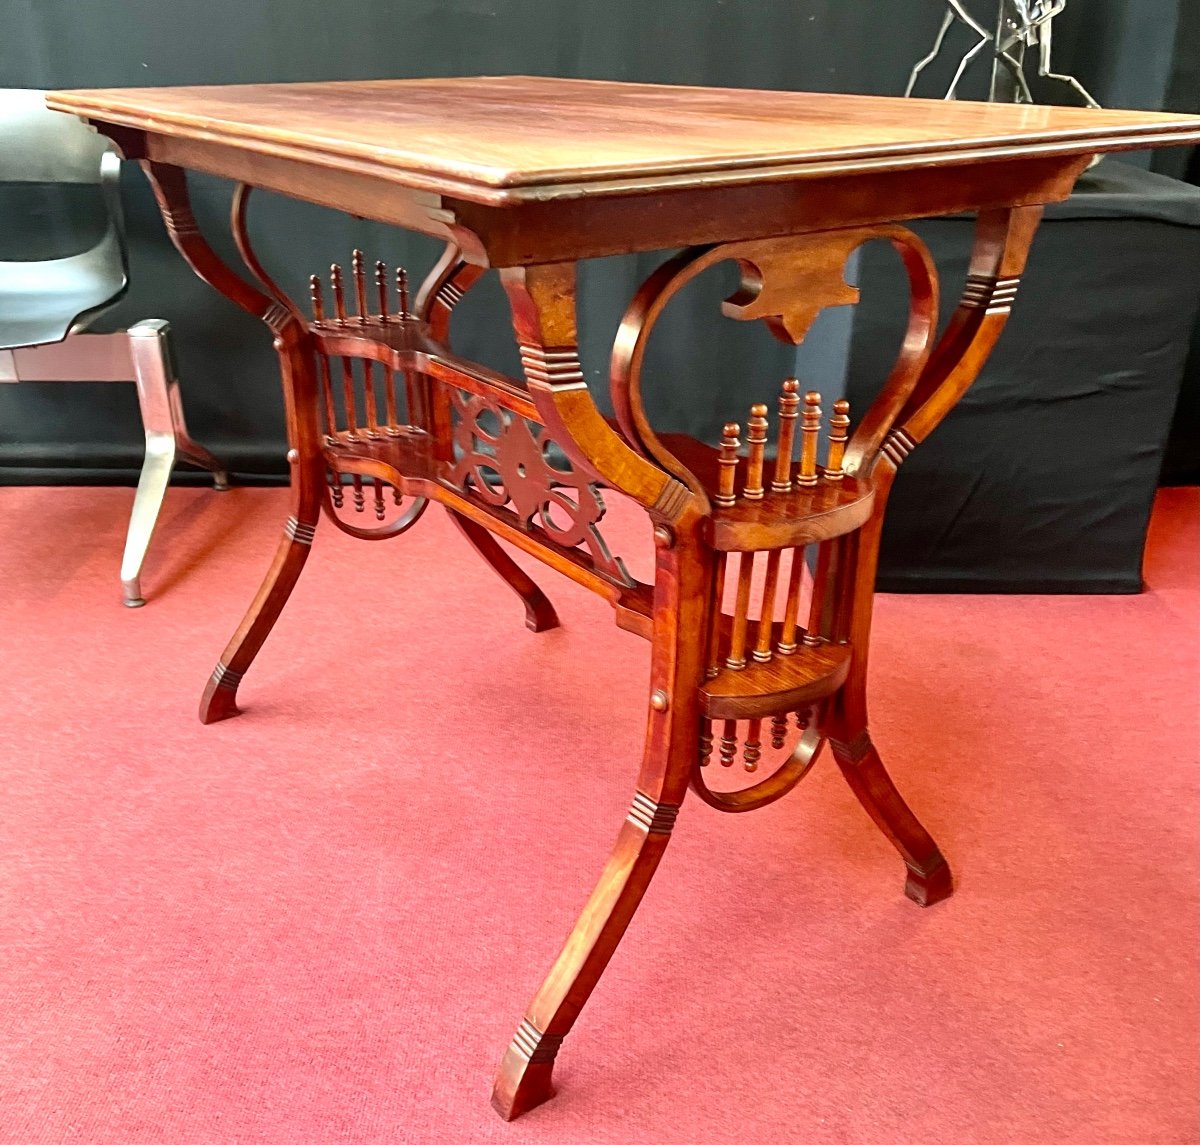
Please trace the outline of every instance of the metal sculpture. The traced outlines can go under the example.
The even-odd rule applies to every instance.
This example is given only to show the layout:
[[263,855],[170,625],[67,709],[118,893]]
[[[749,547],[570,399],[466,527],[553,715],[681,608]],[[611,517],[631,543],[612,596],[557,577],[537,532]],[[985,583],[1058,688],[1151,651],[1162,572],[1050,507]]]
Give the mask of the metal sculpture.
[[958,22],[977,36],[976,41],[962,56],[944,98],[955,99],[960,82],[973,61],[989,47],[994,61],[989,99],[995,102],[1034,103],[1025,73],[1026,50],[1036,48],[1038,55],[1038,76],[1067,85],[1088,107],[1099,108],[1099,104],[1075,77],[1052,70],[1053,21],[1065,9],[1067,0],[1001,0],[994,30],[990,30],[967,10],[962,0],[946,0],[946,10],[931,51],[913,67],[904,95],[911,95],[922,72],[940,56],[952,27]]

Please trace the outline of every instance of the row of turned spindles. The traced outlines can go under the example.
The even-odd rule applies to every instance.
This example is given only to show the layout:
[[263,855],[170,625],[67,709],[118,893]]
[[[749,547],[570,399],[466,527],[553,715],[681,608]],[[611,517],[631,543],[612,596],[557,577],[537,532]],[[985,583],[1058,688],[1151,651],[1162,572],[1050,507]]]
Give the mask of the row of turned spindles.
[[[835,402],[829,424],[827,465],[818,473],[817,453],[822,417],[820,394],[813,390],[804,395],[802,415],[798,380],[790,378],[783,383],[778,405],[779,435],[770,492],[787,495],[795,488],[814,487],[822,480],[839,483],[843,477],[843,458],[850,427],[849,402],[843,399]],[[769,432],[768,407],[763,403],[751,407],[747,430],[748,452],[745,483],[739,496],[752,502],[765,498],[764,473]],[[724,426],[718,456],[718,491],[713,501],[720,507],[730,507],[736,504],[739,495],[735,487],[739,456],[741,426],[732,422]],[[801,453],[798,471],[793,466],[797,419],[800,419]]]
[[[700,766],[708,766],[715,746],[721,766],[731,767],[741,751],[743,767],[748,772],[756,772],[762,757],[763,748],[762,739],[764,718],[748,719],[745,740],[739,740],[738,733],[738,720],[702,721],[700,741]],[[795,726],[801,734],[810,726],[812,709],[806,708],[793,713],[783,713],[772,716],[770,720],[770,746],[777,751],[785,747],[791,727],[790,716],[794,716]],[[716,723],[721,723],[721,736],[716,736]]]
[[[746,668],[750,660],[767,664],[776,655],[791,656],[801,644],[820,645],[819,620],[821,585],[814,585],[808,628],[801,633],[799,618],[805,561],[803,548],[793,548],[779,637],[773,641],[776,604],[781,576],[783,549],[768,550],[754,648],[747,648],[750,637],[750,611],[755,555],[752,551],[738,553],[738,578],[727,653],[721,656],[721,606],[733,553],[727,553],[717,566],[714,619],[711,632],[708,676],[715,677],[722,667],[736,671]],[[836,401],[829,422],[829,446],[826,466],[818,474],[817,457],[821,422],[820,395],[814,391],[805,394],[801,428],[801,456],[798,471],[793,466],[796,423],[801,403],[796,378],[785,380],[779,401],[780,430],[771,493],[788,494],[796,487],[814,487],[821,480],[837,483],[843,479],[842,463],[850,425],[848,401]],[[763,475],[769,426],[766,405],[758,404],[751,408],[746,482],[740,496],[751,501],[764,499]],[[732,422],[726,426],[718,458],[720,487],[714,502],[725,508],[737,502],[735,487],[740,427]]]
[[[313,274],[309,280],[313,318],[316,323],[366,327],[370,322],[385,326],[411,320],[408,274],[403,266],[396,269],[394,306],[391,290],[392,277],[384,261],[374,263],[374,281],[377,312],[371,312],[364,254],[358,248],[352,253],[351,271],[355,311],[348,312],[342,266],[332,263],[329,276],[333,311],[327,314],[321,278]],[[379,363],[384,391],[384,423],[380,425],[375,372],[376,362],[362,358],[364,418],[360,418],[351,359],[340,357],[341,389],[345,426],[342,438],[348,442],[399,435],[403,430],[399,424],[395,378],[391,370]],[[340,431],[329,357],[318,352],[318,370],[324,405],[327,438],[332,440]],[[386,518],[385,483],[376,477],[372,479],[374,515],[380,522]],[[362,476],[352,475],[352,505],[357,513],[365,512],[366,500]],[[330,494],[335,509],[345,504],[341,474],[330,471]],[[398,506],[403,502],[400,490],[392,486],[393,503]]]
[[[321,324],[335,324],[351,328],[376,323],[383,326],[412,320],[407,271],[399,266],[395,273],[396,295],[393,309],[390,287],[391,277],[384,261],[375,262],[374,274],[378,311],[372,314],[368,300],[367,278],[363,251],[355,249],[352,256],[351,272],[354,291],[355,313],[347,313],[345,286],[341,266],[335,263],[330,267],[330,288],[333,304],[333,314],[326,313],[321,279],[315,274],[309,280],[314,321]],[[395,380],[387,366],[378,364],[383,376],[384,402],[384,422],[380,424],[375,376],[376,362],[362,358],[364,419],[360,418],[351,360],[341,356],[341,387],[345,421],[344,439],[349,441],[397,435],[403,431],[398,419]],[[324,354],[318,354],[318,366],[326,416],[327,434],[332,437],[340,433],[329,360]]]

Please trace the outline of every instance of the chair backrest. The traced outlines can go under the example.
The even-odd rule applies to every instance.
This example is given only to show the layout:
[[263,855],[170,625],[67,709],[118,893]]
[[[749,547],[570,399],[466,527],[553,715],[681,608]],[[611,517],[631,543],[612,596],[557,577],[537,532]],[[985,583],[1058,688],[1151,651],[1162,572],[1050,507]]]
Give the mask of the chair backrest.
[[45,104],[45,93],[38,89],[0,89],[0,183],[101,183],[101,158],[109,148],[106,140],[76,117],[52,111]]
[[0,348],[61,340],[86,315],[93,315],[121,297],[127,286],[127,275],[118,186],[120,161],[105,139],[76,117],[48,110],[41,90],[0,88]]

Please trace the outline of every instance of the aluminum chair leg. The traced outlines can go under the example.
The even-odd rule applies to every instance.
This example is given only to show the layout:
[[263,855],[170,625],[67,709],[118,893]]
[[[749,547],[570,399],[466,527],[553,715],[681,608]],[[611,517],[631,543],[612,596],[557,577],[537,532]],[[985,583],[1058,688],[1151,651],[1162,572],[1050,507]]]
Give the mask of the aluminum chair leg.
[[130,327],[128,335],[146,441],[146,453],[135,497],[120,573],[125,606],[138,608],[145,603],[140,584],[140,571],[154,531],[176,457],[214,473],[214,489],[224,490],[229,487],[227,473],[214,456],[190,438],[184,418],[178,383],[175,379],[169,341],[169,324],[162,320],[149,320]]

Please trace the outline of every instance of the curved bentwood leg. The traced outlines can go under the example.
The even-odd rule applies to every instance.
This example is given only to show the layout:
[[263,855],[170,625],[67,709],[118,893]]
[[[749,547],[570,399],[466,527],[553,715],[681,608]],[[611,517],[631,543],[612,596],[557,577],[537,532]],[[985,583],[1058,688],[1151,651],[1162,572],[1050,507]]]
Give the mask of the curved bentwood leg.
[[[907,868],[905,894],[920,905],[929,906],[949,896],[954,891],[950,868],[935,841],[907,805],[884,766],[868,730],[866,693],[867,643],[856,644],[850,675],[832,704],[829,740],[838,767],[867,813],[900,854]],[[854,578],[855,621],[870,607],[883,515],[882,506],[851,547],[854,551],[846,576]],[[887,488],[876,484],[877,497],[886,498]]]
[[[450,517],[470,545],[522,601],[526,614],[526,625],[532,632],[541,632],[558,627],[560,623],[551,601],[539,587],[509,555],[487,530],[447,507]],[[483,274],[483,269],[466,261],[457,246],[450,244],[422,286],[416,302],[417,316],[429,323],[431,338],[450,347],[449,326],[454,308]],[[429,428],[436,442],[448,444],[451,440],[450,409],[443,386],[429,394]]]
[[699,748],[699,690],[704,666],[694,634],[704,630],[712,569],[695,537],[684,539],[676,529],[656,529],[658,549],[649,723],[640,775],[632,804],[601,877],[555,963],[527,1011],[501,1063],[493,1093],[493,1106],[508,1121],[552,1097],[551,1075],[556,1054],[615,951],[661,860],[687,787],[691,764]]
[[846,469],[853,473],[870,471],[876,494],[874,517],[851,542],[852,559],[847,562],[837,594],[842,603],[839,622],[855,651],[850,674],[832,708],[830,742],[840,769],[867,812],[900,853],[908,869],[905,893],[920,905],[929,906],[951,895],[953,886],[950,869],[938,846],[904,801],[885,768],[868,730],[866,683],[874,586],[886,501],[900,464],[950,411],[977,376],[1006,324],[1042,209],[1034,207],[980,213],[966,290],[957,310],[877,453],[870,443],[851,443]]
[[711,555],[701,541],[701,514],[697,501],[680,483],[628,447],[600,415],[584,386],[576,349],[573,267],[560,265],[502,271],[531,394],[548,427],[574,463],[643,504],[655,523],[656,565],[648,726],[642,763],[632,804],[598,883],[503,1058],[493,1093],[493,1104],[504,1119],[513,1119],[552,1096],[551,1076],[555,1057],[620,941],[665,851],[699,745],[699,688],[704,672],[702,643],[694,634],[706,631],[713,572]]
[[295,309],[266,276],[251,252],[245,230],[245,192],[235,194],[231,218],[235,241],[249,269],[264,289],[254,288],[222,262],[201,235],[191,211],[185,172],[178,168],[146,160],[145,169],[174,245],[199,277],[236,304],[264,322],[275,336],[274,344],[280,360],[292,468],[291,509],[279,549],[251,607],[219,661],[202,696],[199,719],[206,724],[237,715],[236,693],[240,682],[280,614],[307,559],[319,517],[324,472],[317,415],[318,406],[314,356],[307,329]]
[[[201,723],[209,724],[238,715],[236,699],[238,686],[280,615],[298,579],[311,550],[324,492],[324,471],[310,458],[306,461],[293,446],[292,505],[274,559],[247,613],[220,658],[203,692],[199,712]],[[316,409],[316,391],[311,355],[294,351],[290,353],[280,350],[285,393],[290,393],[289,408],[294,401],[311,403],[301,409]]]
[[551,602],[527,573],[509,555],[489,531],[470,519],[452,510],[447,510],[451,519],[466,539],[523,602],[526,614],[526,625],[532,632],[542,632],[559,626],[559,620]]

